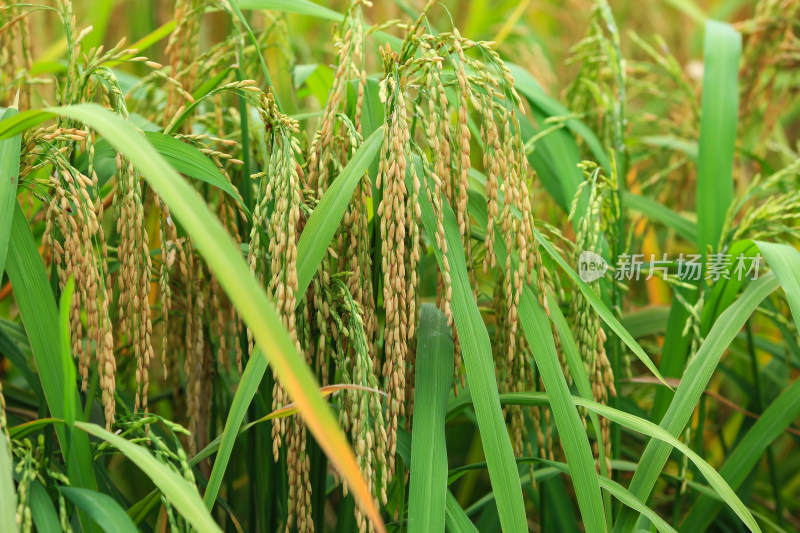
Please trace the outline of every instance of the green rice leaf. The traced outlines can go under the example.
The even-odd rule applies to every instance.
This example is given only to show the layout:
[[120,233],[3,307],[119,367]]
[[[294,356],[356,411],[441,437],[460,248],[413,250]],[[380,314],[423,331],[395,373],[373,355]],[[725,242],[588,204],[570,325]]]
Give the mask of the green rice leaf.
[[0,123],[0,140],[8,139],[19,134],[28,129],[36,126],[45,121],[55,117],[55,113],[49,111],[38,109],[33,110],[28,110],[18,114],[4,115]]
[[31,368],[29,357],[25,354],[17,343],[2,326],[0,328],[0,351],[21,373],[32,391],[39,397],[41,397],[41,385]]
[[[557,354],[551,328],[544,311],[536,300],[531,290],[525,290],[520,301],[519,314],[520,322],[533,354],[552,409],[562,446],[572,473],[572,479],[581,512],[582,519],[587,531],[606,531],[606,524],[598,477],[595,470],[595,465],[587,435],[566,382]],[[592,394],[590,388],[587,392],[588,378],[580,384],[584,393]]]
[[344,15],[319,4],[313,2],[309,0],[236,0],[240,9],[252,9],[267,10],[298,14],[321,18],[338,22],[342,21]]
[[662,223],[667,227],[673,230],[678,235],[690,242],[697,242],[697,227],[694,223],[674,212],[674,211],[662,204],[644,196],[636,195],[626,191],[623,198],[624,205],[643,214],[648,218]]
[[305,292],[326,252],[351,199],[353,192],[359,181],[363,179],[370,165],[380,150],[383,140],[383,130],[381,126],[369,136],[327,190],[307,221],[298,243],[297,273],[298,277],[298,295]]
[[800,331],[800,252],[794,247],[784,244],[769,243],[761,241],[754,241],[786,293],[791,312],[796,326]]
[[697,24],[701,24],[707,20],[707,16],[694,0],[665,0],[665,3],[672,6],[677,10],[689,17]]
[[107,533],[135,533],[139,531],[130,518],[115,500],[108,495],[84,489],[65,487],[59,487],[59,491],[77,507],[82,510]]
[[474,525],[451,492],[448,490],[446,494],[445,520],[446,524],[446,530],[451,533],[478,533],[478,529]]
[[[628,507],[635,510],[648,518],[661,533],[676,533],[676,530],[655,512],[634,496],[620,484],[606,477],[598,476],[598,480],[601,488],[613,495],[616,499]],[[571,470],[568,464],[547,460],[537,458],[536,461],[556,468],[561,471],[571,475]]]
[[[788,388],[766,409],[729,456],[719,472],[735,490],[740,486],[761,458],[766,449],[800,414],[800,380],[797,380]],[[756,241],[755,244],[763,255],[786,293],[795,323],[800,324],[800,251],[787,245]],[[707,528],[722,508],[722,503],[704,494],[693,505],[682,526],[685,531],[700,531]]]
[[[739,487],[758,463],[767,448],[800,414],[800,380],[795,380],[762,414],[726,459],[719,472],[735,490]],[[796,324],[800,323],[800,276],[797,271],[800,267],[800,252],[788,245],[755,241],[756,244],[785,291]],[[693,505],[683,523],[682,528],[687,531],[701,531],[708,527],[722,508],[722,503],[704,494]]]
[[[523,67],[507,61],[506,65],[514,77],[515,87],[520,93],[526,97],[531,106],[538,108],[545,115],[549,117],[574,117],[573,113],[561,103],[547,95],[535,78]],[[564,123],[572,133],[582,138],[594,156],[596,160],[606,171],[610,171],[610,162],[602,143],[588,126],[577,118],[567,118]]]
[[734,274],[737,263],[737,257],[741,256],[748,259],[746,263],[748,268],[758,250],[755,244],[749,240],[741,240],[731,244],[728,248],[726,253],[733,259],[727,269],[728,276],[718,280],[707,294],[701,314],[701,320],[700,329],[701,335],[705,336],[719,316],[736,298],[741,288],[747,280],[746,276]]
[[[547,296],[550,312],[550,319],[557,333],[574,382],[580,396],[589,400],[593,399],[591,384],[584,365],[581,359],[576,342],[555,297],[548,292]],[[596,413],[590,412],[589,416],[599,440],[599,449],[601,457],[601,471],[605,471],[605,453],[603,445],[601,427]],[[523,298],[522,305],[524,314],[530,312],[529,305],[536,304],[532,292]],[[526,288],[526,294],[530,292],[530,288]]]
[[[679,435],[690,418],[723,353],[758,305],[778,287],[778,281],[773,274],[769,274],[750,284],[740,298],[724,311],[697,352],[689,363],[680,384],[660,426],[673,436]],[[646,447],[630,485],[629,490],[638,498],[644,501],[648,498],[669,456],[670,446],[664,442],[651,440]],[[614,532],[631,531],[636,521],[634,514],[624,509],[616,521]]]
[[[659,363],[659,368],[663,375],[669,378],[679,378],[685,369],[691,337],[683,333],[689,313],[684,304],[678,298],[674,297],[669,311],[662,353]],[[652,420],[657,421],[662,420],[674,396],[674,391],[664,387],[656,387],[652,411]],[[674,288],[676,293],[683,297],[685,301],[690,301],[692,296],[696,296],[695,291],[680,286]]]
[[[11,235],[11,228],[17,189],[20,161],[21,135],[17,135],[0,141],[0,280],[4,271],[9,239]],[[5,120],[18,114],[17,108],[10,107],[6,109],[0,120]]]
[[267,368],[267,359],[257,354],[253,354],[248,361],[235,394],[228,413],[219,448],[203,498],[204,503],[207,509],[211,510],[215,501],[237,437],[239,433],[242,422],[263,378]]
[[[24,213],[17,202],[15,207],[6,268],[29,340],[47,404],[53,417],[63,420],[66,414],[65,397],[73,406],[74,412],[80,412],[80,402],[75,382],[67,383],[64,377],[59,332],[59,316],[46,272]],[[84,434],[74,433],[68,441],[64,426],[59,424],[55,426],[59,443],[66,456],[67,472],[74,486],[93,490],[97,487],[92,466],[88,437]],[[88,530],[92,527],[83,524]]]
[[734,151],[738,118],[738,73],[741,48],[741,35],[728,24],[710,20],[705,25],[704,68],[700,134],[698,154],[697,196],[698,236],[697,245],[701,254],[705,254],[708,245],[716,249],[720,239],[727,211],[733,200],[733,173]]
[[[577,145],[569,131],[563,128],[553,129],[537,139],[528,157],[531,165],[547,191],[561,208],[564,212],[568,213],[574,196],[582,179],[582,174],[577,165],[581,161]],[[524,117],[520,117],[520,122],[522,137],[527,141],[547,129],[551,127],[545,120],[549,117],[535,107],[532,114],[538,125],[538,129]]]
[[[209,184],[223,191],[237,202],[246,213],[250,214],[238,191],[225,177],[211,160],[194,147],[175,138],[157,131],[145,131],[145,136],[150,143],[166,160],[175,170],[186,176]],[[115,160],[117,152],[106,139],[102,139],[94,145],[94,167],[101,185],[107,181],[116,171],[116,164]],[[76,160],[76,167],[85,171],[88,166],[88,153],[83,153]]]
[[201,533],[217,533],[222,532],[205,507],[195,486],[158,460],[144,447],[133,443],[94,424],[80,422],[76,422],[75,427],[108,442],[117,448],[147,475],[176,509],[191,525],[194,529]]
[[653,135],[636,138],[635,141],[652,147],[663,148],[683,153],[692,160],[696,161],[698,156],[698,146],[697,142],[684,139],[671,135]]
[[[3,275],[14,213],[14,206],[16,202],[16,191],[19,169],[21,136],[17,136],[0,141],[0,280]],[[17,532],[15,519],[17,502],[13,478],[13,464],[11,454],[10,443],[7,438],[7,428],[0,426],[0,529],[4,531]],[[7,108],[3,114],[2,119],[16,115],[18,111],[14,108]]]
[[[759,532],[760,528],[747,508],[730,486],[715,469],[690,448],[661,427],[647,420],[583,398],[576,398],[575,403],[592,410],[597,414],[628,428],[658,440],[663,446],[671,446],[685,455],[699,470],[715,490],[752,532]],[[638,501],[643,501],[632,494],[630,495]],[[628,506],[640,512],[636,506]],[[646,459],[642,457],[640,464]],[[648,518],[652,519],[648,514]]]
[[619,501],[628,507],[638,512],[650,520],[660,533],[676,533],[676,530],[672,527],[654,511],[617,482],[605,477],[600,476],[599,481],[602,488],[610,493]]
[[411,475],[409,489],[408,527],[410,531],[443,532],[445,526],[448,462],[445,435],[445,418],[448,398],[452,383],[454,358],[454,346],[445,315],[432,304],[426,303],[421,306],[415,365],[415,386],[413,422]]
[[33,522],[38,533],[62,533],[62,529],[52,501],[45,488],[38,480],[34,480],[30,485],[29,494],[29,500]]
[[17,499],[13,476],[14,470],[10,446],[5,428],[0,428],[0,530],[16,533],[18,531],[15,519],[17,507]]
[[[500,405],[489,336],[474,298],[467,271],[463,247],[454,212],[444,201],[444,225],[453,294],[452,301],[454,320],[474,401],[479,430],[493,491],[497,499],[499,516],[504,531],[513,532],[528,531],[519,478],[511,444]],[[428,235],[434,235],[436,231],[436,220],[427,192],[428,185],[427,180],[422,180],[423,184],[419,197],[423,224]],[[433,247],[440,270],[443,262],[441,250],[437,247]]]
[[[477,533],[478,531],[465,512],[461,507],[451,492],[447,489],[446,494],[445,521],[446,531],[453,533]],[[397,452],[403,460],[406,466],[410,468],[412,460],[412,437],[403,427],[399,427],[397,435],[398,439],[397,444]]]
[[[668,447],[675,448],[695,464],[711,486],[729,505],[752,531],[761,531],[752,515],[730,486],[715,469],[690,448],[661,427],[645,419],[588,399],[579,397],[572,397],[574,403],[625,427],[658,440]],[[536,406],[552,404],[552,399],[549,394],[537,392],[521,392],[500,394],[501,404],[506,405],[515,405]],[[619,487],[627,493],[624,497],[631,503],[630,507],[640,513],[646,507],[642,500],[623,488]],[[608,479],[597,476],[601,485],[617,497],[616,488],[607,483]],[[470,398],[466,397],[456,405],[451,405],[451,410],[469,402]],[[535,460],[554,465],[550,461]],[[649,510],[648,514],[656,514]],[[564,465],[558,468],[569,467]]]
[[[783,391],[777,399],[772,402],[729,455],[718,472],[733,489],[738,489],[761,459],[767,447],[776,439],[783,434],[785,430],[800,414],[800,379],[796,379],[790,387]],[[702,495],[695,501],[680,527],[684,531],[705,531],[725,504],[724,502],[707,495]]]
[[622,318],[621,322],[623,326],[634,338],[638,338],[665,332],[667,326],[670,308],[662,305],[655,305],[626,313]]
[[[64,412],[63,416],[68,445],[72,443],[71,427],[75,420],[76,414],[76,407],[75,402],[71,401],[74,394],[74,389],[76,385],[76,375],[75,366],[71,351],[70,328],[70,315],[72,299],[74,292],[74,278],[70,277],[61,294],[59,312],[60,350],[62,367],[65,384],[62,398],[64,407]],[[65,454],[69,456],[68,449]]]
[[534,234],[537,240],[545,250],[574,282],[601,318],[620,338],[634,353],[641,362],[665,385],[669,387],[654,364],[636,341],[607,308],[599,297],[578,275],[566,262],[540,232],[534,228]]
[[159,132],[145,132],[145,136],[150,143],[166,160],[175,170],[191,178],[213,185],[230,196],[249,214],[249,211],[235,187],[229,182],[211,160],[195,148],[175,138]]

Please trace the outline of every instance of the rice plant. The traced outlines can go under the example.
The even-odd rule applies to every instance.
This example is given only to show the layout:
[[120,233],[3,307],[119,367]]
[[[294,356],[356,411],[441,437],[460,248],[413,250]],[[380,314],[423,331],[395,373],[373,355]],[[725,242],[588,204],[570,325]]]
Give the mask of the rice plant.
[[208,0],[0,2],[0,531],[407,532],[466,531],[800,531],[800,380],[800,251],[800,157],[797,146],[799,1],[637,3],[500,1]]

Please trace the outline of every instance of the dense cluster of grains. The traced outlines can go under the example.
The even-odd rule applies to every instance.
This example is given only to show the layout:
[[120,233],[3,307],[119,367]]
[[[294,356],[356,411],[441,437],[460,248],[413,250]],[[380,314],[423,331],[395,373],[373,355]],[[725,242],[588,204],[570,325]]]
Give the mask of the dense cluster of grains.
[[[568,316],[584,367],[584,371],[589,377],[595,401],[605,404],[609,402],[609,395],[616,396],[614,377],[605,347],[607,338],[599,316],[583,295],[574,295],[570,303]],[[584,213],[577,221],[575,248],[577,252],[599,250],[601,245],[601,237],[608,228],[609,223],[615,221],[618,208],[615,204],[614,185],[614,178],[606,177],[594,163],[584,163],[583,168],[585,180],[579,187],[571,207],[570,218],[575,217],[581,199],[589,197]],[[610,422],[601,416],[601,437],[607,472],[611,470],[611,451]],[[562,367],[569,382],[573,380],[566,361],[562,360]],[[599,281],[593,281],[590,285],[595,292],[599,292]],[[594,452],[596,457],[600,457],[598,442],[594,443]],[[584,412],[584,426],[586,421]]]
[[151,342],[152,326],[150,315],[149,295],[152,264],[150,257],[148,244],[149,240],[143,221],[144,216],[143,199],[140,181],[131,164],[117,156],[117,168],[119,179],[115,199],[118,212],[117,225],[117,232],[119,236],[118,253],[120,260],[119,280],[120,294],[118,305],[121,333],[131,343],[137,366],[136,373],[137,390],[134,410],[147,409],[147,395],[148,391],[150,362],[153,356],[153,350]]
[[412,320],[415,312],[414,287],[410,277],[416,277],[416,272],[406,273],[407,264],[418,256],[418,240],[415,244],[410,236],[408,253],[406,242],[412,226],[416,226],[418,207],[411,203],[406,182],[406,174],[410,161],[409,138],[405,98],[400,76],[396,74],[396,54],[387,48],[383,56],[388,69],[395,71],[384,80],[382,90],[389,123],[384,133],[384,141],[377,186],[384,191],[377,213],[381,220],[383,294],[386,322],[384,337],[385,360],[383,374],[390,392],[389,419],[389,471],[392,476],[395,470],[396,435],[399,418],[405,415],[406,385],[406,365],[408,358],[410,340],[413,336]]

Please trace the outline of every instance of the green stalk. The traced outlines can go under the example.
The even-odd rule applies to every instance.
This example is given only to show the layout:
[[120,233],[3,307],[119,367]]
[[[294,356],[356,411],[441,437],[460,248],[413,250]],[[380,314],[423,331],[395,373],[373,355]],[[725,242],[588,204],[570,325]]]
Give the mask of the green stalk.
[[[759,367],[753,339],[751,322],[748,322],[745,327],[747,339],[748,348],[753,376],[753,383],[755,391],[755,395],[754,402],[757,414],[762,414],[764,407],[764,400]],[[778,478],[775,466],[775,459],[773,450],[771,446],[767,446],[765,451],[767,456],[769,475],[776,507],[775,512],[778,525],[783,527],[783,511],[780,493],[780,482]]]
[[[608,3],[604,0],[599,4],[602,18],[611,35],[616,60],[612,66],[616,84],[617,96],[614,100],[613,145],[612,173],[616,169],[616,200],[619,207],[616,223],[616,234],[612,240],[612,261],[624,251],[624,242],[625,228],[623,200],[625,191],[626,161],[624,132],[625,116],[625,66],[621,51],[620,39],[616,23]],[[621,360],[623,356],[622,343],[619,336],[610,336],[611,352],[610,360],[615,383],[621,378]],[[621,457],[621,428],[615,424],[611,426],[611,440],[612,458],[617,459]],[[619,321],[622,316],[622,293],[617,284],[612,282],[612,292],[613,312]],[[612,396],[609,403],[615,408],[619,407],[619,398]],[[613,477],[616,481],[619,477],[619,473],[615,471]]]

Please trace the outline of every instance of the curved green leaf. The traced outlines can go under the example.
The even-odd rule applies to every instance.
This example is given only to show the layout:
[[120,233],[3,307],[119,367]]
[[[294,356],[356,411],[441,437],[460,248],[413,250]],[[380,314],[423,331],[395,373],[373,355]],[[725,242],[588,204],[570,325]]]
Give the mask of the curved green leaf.
[[634,353],[637,357],[665,386],[670,387],[664,380],[656,367],[641,347],[625,328],[618,321],[596,293],[578,275],[566,262],[540,232],[534,228],[534,234],[537,240],[545,250],[574,282],[600,317],[620,338]]
[[249,211],[243,202],[241,196],[237,190],[224,176],[213,162],[195,148],[171,136],[158,132],[145,132],[145,136],[150,143],[166,160],[175,170],[187,176],[210,184],[220,189],[236,201],[249,215]]
[[[532,351],[551,406],[563,449],[572,472],[573,483],[584,523],[587,531],[606,531],[606,523],[598,478],[595,468],[595,464],[586,432],[572,398],[558,358],[551,327],[545,313],[530,290],[525,290],[520,301],[519,314],[521,324]],[[587,377],[581,384],[582,393],[591,394],[591,389],[586,390],[589,382]]]
[[749,260],[745,263],[748,269],[757,250],[755,243],[749,240],[741,240],[731,244],[726,252],[732,259],[731,264],[727,267],[728,279],[724,278],[718,280],[707,294],[701,314],[701,320],[700,329],[701,335],[706,335],[718,317],[735,299],[741,288],[747,280],[745,276],[736,275],[734,271],[737,265],[737,259],[740,255]]
[[62,533],[62,529],[52,501],[45,488],[38,480],[34,480],[30,485],[29,494],[29,500],[33,522],[38,533]]
[[138,530],[130,518],[114,499],[108,495],[84,489],[65,487],[59,487],[59,491],[77,507],[81,509],[107,533],[137,533]]
[[796,326],[800,331],[800,251],[793,247],[785,244],[779,244],[756,241],[755,242],[786,293],[791,312]]
[[[709,484],[736,513],[752,531],[761,531],[752,515],[730,486],[715,469],[690,448],[661,427],[647,420],[585,398],[572,396],[574,403],[625,427],[658,440],[668,447],[674,448],[683,454],[696,465]],[[527,405],[536,406],[552,404],[552,399],[547,393],[533,392],[521,392],[517,393],[504,393],[500,395],[502,405]],[[626,491],[628,500],[635,504],[629,506],[640,513],[645,504],[631,492]],[[450,410],[459,409],[471,401],[466,396],[450,406]],[[615,494],[605,478],[598,476],[600,485]],[[541,461],[550,464],[550,461]]]
[[[765,450],[800,414],[800,378],[788,388],[765,410],[732,452],[728,456],[719,473],[733,489],[738,489],[761,459]],[[682,524],[682,531],[704,531],[712,522],[725,503],[707,495],[701,495],[694,503]]]
[[[189,177],[209,184],[223,191],[236,201],[243,210],[249,214],[249,209],[245,205],[238,191],[225,177],[211,160],[193,146],[158,131],[145,131],[144,135],[150,143],[176,171]],[[112,176],[116,169],[116,164],[115,160],[117,152],[106,139],[102,139],[94,145],[94,167],[101,185]],[[84,153],[76,159],[76,167],[85,170],[88,163],[88,154]]]
[[76,422],[75,427],[104,440],[116,447],[145,473],[188,522],[200,533],[221,533],[221,529],[216,524],[205,507],[195,486],[155,458],[147,449],[142,446],[135,444],[94,424],[80,422]]
[[627,191],[623,195],[623,199],[625,207],[630,208],[643,214],[648,218],[660,222],[688,241],[693,242],[697,242],[697,227],[695,223],[687,219],[676,213],[668,207],[650,198],[634,194]]
[[[672,436],[678,436],[689,420],[724,351],[760,303],[778,287],[778,281],[773,274],[769,274],[750,284],[740,298],[724,311],[697,352],[688,364],[674,397],[660,425]],[[670,446],[664,442],[651,440],[646,447],[630,485],[629,490],[638,498],[644,501],[648,498],[669,456]],[[631,530],[634,526],[636,517],[626,509],[621,512],[614,527],[615,532]]]

